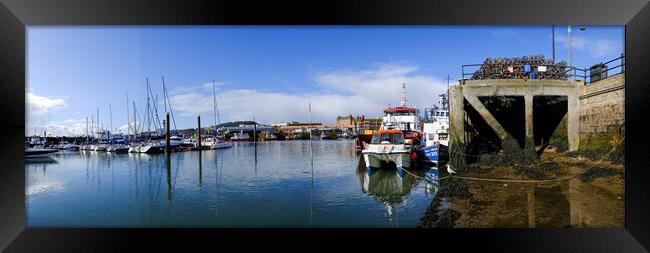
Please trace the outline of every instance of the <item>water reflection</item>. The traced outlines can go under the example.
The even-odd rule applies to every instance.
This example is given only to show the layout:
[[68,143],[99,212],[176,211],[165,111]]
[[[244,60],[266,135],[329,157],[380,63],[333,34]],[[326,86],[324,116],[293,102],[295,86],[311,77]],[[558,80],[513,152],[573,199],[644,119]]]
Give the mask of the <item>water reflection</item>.
[[578,178],[559,182],[535,184],[513,183],[508,184],[488,182],[468,181],[473,195],[469,200],[451,199],[452,208],[461,212],[462,215],[456,227],[519,227],[538,228],[579,227],[624,227],[624,212],[623,189],[613,189],[617,183],[602,185],[581,182]]
[[438,169],[434,167],[415,166],[401,176],[394,170],[390,169],[380,169],[369,175],[364,160],[360,158],[357,168],[357,174],[362,190],[365,195],[371,196],[377,201],[384,204],[388,218],[391,219],[397,209],[396,206],[400,205],[405,203],[405,199],[409,194],[413,188],[417,187],[419,182],[424,183],[425,193],[433,195],[437,193],[439,185],[438,174]]
[[[408,175],[403,178],[393,178],[382,172],[367,178],[366,183],[357,179],[361,175],[366,175],[364,166],[360,166],[364,173],[356,173],[355,167],[361,159],[355,152],[354,142],[334,141],[313,142],[313,158],[308,141],[261,142],[256,146],[251,143],[238,143],[230,149],[164,154],[114,154],[102,152],[82,151],[42,162],[26,163],[27,183],[31,188],[27,206],[28,226],[135,227],[310,227],[383,227],[394,224],[386,219],[387,211],[404,226],[413,227],[430,202],[434,193],[424,180]],[[427,170],[414,172],[425,178]]]

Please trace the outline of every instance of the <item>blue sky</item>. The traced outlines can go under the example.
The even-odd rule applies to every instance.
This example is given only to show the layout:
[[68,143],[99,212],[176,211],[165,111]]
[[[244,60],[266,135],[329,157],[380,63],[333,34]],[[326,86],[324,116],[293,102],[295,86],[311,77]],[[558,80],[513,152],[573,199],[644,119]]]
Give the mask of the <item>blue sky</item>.
[[[310,26],[290,27],[276,26],[260,27],[214,26],[192,27],[173,26],[161,27],[33,26],[28,28],[27,44],[28,71],[26,89],[26,134],[41,133],[44,129],[54,134],[84,134],[85,118],[100,112],[100,120],[107,129],[110,125],[109,108],[111,104],[114,131],[124,130],[127,122],[127,92],[131,102],[135,99],[140,115],[146,103],[146,77],[160,100],[159,110],[163,111],[161,77],[164,75],[178,129],[195,127],[196,115],[201,114],[204,122],[213,123],[212,80],[217,82],[217,97],[221,121],[250,120],[255,116],[258,122],[267,123],[308,120],[307,103],[312,101],[313,121],[333,123],[337,115],[353,115],[380,116],[382,107],[399,102],[400,83],[407,83],[408,103],[421,108],[434,104],[438,93],[445,92],[448,73],[454,83],[460,76],[460,65],[480,63],[487,57],[512,57],[541,54],[551,58],[551,26],[360,26]],[[574,65],[582,68],[617,57],[624,51],[624,27],[588,27],[582,32],[575,25],[572,29]],[[556,60],[567,60],[567,26],[557,26],[556,31]]]

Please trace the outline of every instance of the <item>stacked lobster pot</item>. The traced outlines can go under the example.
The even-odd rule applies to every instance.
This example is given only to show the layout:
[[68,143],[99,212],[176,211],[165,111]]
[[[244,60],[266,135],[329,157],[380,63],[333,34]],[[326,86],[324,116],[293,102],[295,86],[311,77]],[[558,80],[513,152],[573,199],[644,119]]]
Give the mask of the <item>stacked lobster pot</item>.
[[547,59],[542,55],[535,55],[531,56],[527,56],[511,58],[487,58],[477,71],[473,72],[472,79],[476,80],[487,79],[546,79],[567,80],[567,71],[569,68],[564,60],[555,64],[554,59]]

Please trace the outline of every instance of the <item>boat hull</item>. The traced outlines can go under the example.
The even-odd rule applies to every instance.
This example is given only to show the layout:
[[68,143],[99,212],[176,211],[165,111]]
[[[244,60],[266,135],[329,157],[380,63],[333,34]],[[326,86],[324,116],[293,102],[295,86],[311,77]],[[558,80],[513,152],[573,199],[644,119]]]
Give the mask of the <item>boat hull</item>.
[[31,148],[25,150],[25,158],[31,158],[46,157],[54,153],[58,152],[58,150],[56,149],[37,149]]
[[212,148],[210,149],[220,149],[231,148],[233,144],[228,142],[221,142],[220,143],[216,143],[210,147]]
[[403,176],[404,174],[404,169],[410,168],[410,163],[411,161],[409,152],[390,153],[374,152],[368,152],[364,151],[363,155],[367,170],[367,174],[372,175],[376,170],[387,167],[390,163],[395,163],[395,168],[398,175]]

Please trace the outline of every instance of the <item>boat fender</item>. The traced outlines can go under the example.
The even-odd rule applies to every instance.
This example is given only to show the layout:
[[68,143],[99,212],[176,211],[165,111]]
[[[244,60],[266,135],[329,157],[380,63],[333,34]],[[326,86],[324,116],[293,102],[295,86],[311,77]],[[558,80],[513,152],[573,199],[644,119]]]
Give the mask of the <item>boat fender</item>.
[[411,161],[412,160],[414,160],[418,157],[417,156],[416,152],[412,152],[410,156]]

